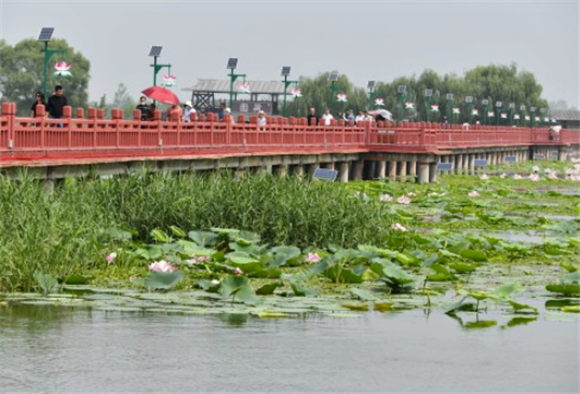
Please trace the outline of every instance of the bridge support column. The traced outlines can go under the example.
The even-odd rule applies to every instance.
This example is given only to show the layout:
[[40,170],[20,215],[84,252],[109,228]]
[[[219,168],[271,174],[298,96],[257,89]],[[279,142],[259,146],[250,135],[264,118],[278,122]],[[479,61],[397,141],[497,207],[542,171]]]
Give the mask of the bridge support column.
[[456,155],[455,169],[455,173],[458,174],[462,174],[464,173],[463,154],[460,154]]
[[303,177],[304,175],[304,166],[300,164],[298,165],[296,165],[293,170],[293,175],[300,177]]
[[429,181],[429,163],[425,163],[419,162],[418,165],[418,182],[421,183],[428,183]]
[[319,167],[320,169],[320,163],[313,163],[309,165],[308,173],[309,179],[312,179],[314,175],[314,174]]
[[334,162],[324,163],[324,168],[328,169],[335,170],[335,164]]
[[437,181],[437,163],[430,163],[429,166],[429,182],[432,183],[436,183]]
[[52,194],[54,191],[56,183],[56,180],[54,179],[47,178],[42,181],[43,189],[46,194]]
[[468,158],[469,165],[468,163],[469,169],[469,174],[473,176],[474,174],[475,176],[475,154],[469,154],[469,160]]
[[419,179],[416,177],[418,176],[417,171],[417,161],[415,160],[411,160],[409,163],[409,174],[414,177],[415,180]]
[[407,173],[407,161],[401,161],[400,164],[400,166],[398,170],[398,174],[400,178],[402,178],[406,177]]
[[383,160],[377,162],[377,176],[379,179],[383,179],[386,178],[387,162]]
[[350,163],[348,162],[340,162],[338,166],[338,173],[339,181],[342,183],[347,183],[349,179],[349,167]]
[[395,181],[396,179],[396,173],[397,165],[397,161],[389,161],[389,177],[391,181]]
[[363,176],[363,172],[364,162],[363,160],[359,160],[353,163],[353,179],[354,181],[358,181],[362,180]]
[[274,174],[280,177],[286,177],[286,176],[288,172],[288,166],[283,164],[282,164],[274,167]]
[[561,161],[565,161],[566,159],[566,154],[564,149],[560,147],[558,149],[558,160]]

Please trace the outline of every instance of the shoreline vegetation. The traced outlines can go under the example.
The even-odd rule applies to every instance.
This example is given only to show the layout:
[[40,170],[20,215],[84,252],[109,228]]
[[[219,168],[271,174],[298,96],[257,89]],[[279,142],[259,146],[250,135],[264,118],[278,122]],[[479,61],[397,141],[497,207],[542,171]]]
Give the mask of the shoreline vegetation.
[[228,172],[198,176],[144,173],[127,177],[67,179],[47,194],[39,181],[24,176],[19,180],[0,179],[0,305],[39,303],[132,310],[148,309],[197,313],[222,313],[233,310],[265,317],[284,317],[311,312],[348,316],[372,310],[381,312],[417,308],[435,309],[454,316],[461,311],[473,312],[492,311],[533,319],[540,314],[556,312],[579,312],[579,294],[580,210],[578,180],[580,164],[568,162],[539,162],[489,168],[487,176],[443,175],[438,184],[417,184],[382,180],[341,184],[250,174],[237,177]]

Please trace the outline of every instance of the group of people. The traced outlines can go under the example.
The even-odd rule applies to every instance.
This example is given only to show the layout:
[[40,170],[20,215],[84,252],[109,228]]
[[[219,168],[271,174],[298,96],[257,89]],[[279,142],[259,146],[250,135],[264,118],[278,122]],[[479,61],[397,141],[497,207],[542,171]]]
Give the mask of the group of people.
[[[178,105],[174,105],[169,108],[166,113],[166,119],[170,120],[176,117],[184,122],[190,122],[191,118],[191,115],[196,113],[196,110],[194,109],[190,100],[188,100],[184,103],[183,108]],[[155,103],[148,104],[146,96],[141,96],[140,101],[136,108],[137,110],[141,111],[141,121],[151,121],[155,119],[155,115],[156,107]]]
[[63,87],[60,85],[56,85],[54,90],[54,94],[50,96],[45,103],[45,98],[43,92],[36,92],[35,96],[35,100],[31,107],[31,117],[37,117],[37,110],[39,105],[43,105],[45,108],[45,116],[52,119],[63,119],[63,111],[64,107],[68,105],[68,100],[63,94]]
[[[376,121],[381,121],[385,120],[380,114],[374,117],[367,111],[359,111],[357,116],[355,116],[353,111],[351,109],[345,113],[338,113],[338,119],[341,119],[348,123],[353,122],[357,125],[359,122]],[[334,118],[329,109],[326,109],[323,115],[319,118],[316,114],[316,110],[313,106],[309,111],[307,119],[309,125],[322,125],[329,126]]]

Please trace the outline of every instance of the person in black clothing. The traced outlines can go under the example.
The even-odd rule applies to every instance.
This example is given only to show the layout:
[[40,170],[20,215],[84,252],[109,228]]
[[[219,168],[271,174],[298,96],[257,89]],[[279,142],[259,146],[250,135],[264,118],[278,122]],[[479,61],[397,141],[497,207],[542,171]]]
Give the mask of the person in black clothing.
[[36,92],[35,99],[35,101],[31,107],[31,113],[30,117],[33,118],[37,117],[36,116],[36,109],[37,105],[42,105],[46,106],[44,95],[40,92]]
[[55,85],[55,91],[54,95],[50,96],[46,105],[47,117],[55,119],[63,119],[63,108],[68,105],[67,99],[62,93],[63,89],[61,85]]
[[318,117],[316,116],[316,112],[314,107],[312,107],[311,109],[310,107],[310,112],[307,117],[308,126],[313,124],[311,120],[314,119],[314,125],[317,125],[318,123]]
[[146,99],[145,95],[140,97],[140,102],[137,106],[136,109],[140,110],[141,112],[141,119],[142,121],[146,121],[148,117],[148,115],[150,108],[148,104],[146,103]]

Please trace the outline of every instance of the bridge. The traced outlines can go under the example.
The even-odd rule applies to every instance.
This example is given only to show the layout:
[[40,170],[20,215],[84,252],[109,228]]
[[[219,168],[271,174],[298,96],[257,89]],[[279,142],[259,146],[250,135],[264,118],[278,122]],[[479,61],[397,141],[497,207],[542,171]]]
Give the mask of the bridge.
[[49,181],[92,174],[106,176],[142,171],[206,171],[227,168],[237,171],[272,171],[277,174],[313,174],[317,168],[338,169],[340,181],[383,178],[409,178],[422,182],[437,181],[437,163],[452,163],[453,173],[474,173],[477,160],[486,159],[488,164],[502,163],[507,155],[514,161],[530,160],[539,157],[564,161],[580,148],[580,131],[563,129],[558,134],[544,128],[469,125],[444,125],[427,122],[361,122],[357,125],[340,120],[333,120],[330,125],[308,125],[305,118],[269,117],[266,126],[259,126],[257,116],[250,117],[248,123],[242,114],[235,123],[227,114],[222,122],[213,114],[193,116],[188,123],[175,118],[164,122],[157,110],[153,121],[140,121],[140,111],[134,111],[132,120],[125,120],[122,110],[112,109],[111,119],[105,119],[104,110],[95,108],[76,109],[74,117],[72,107],[64,107],[64,119],[47,119],[42,105],[37,108],[37,118],[17,117],[15,103],[3,103],[0,118],[0,174],[16,178],[24,167],[29,175]]

